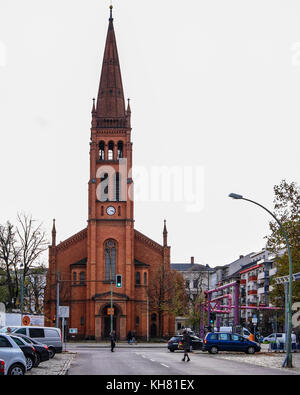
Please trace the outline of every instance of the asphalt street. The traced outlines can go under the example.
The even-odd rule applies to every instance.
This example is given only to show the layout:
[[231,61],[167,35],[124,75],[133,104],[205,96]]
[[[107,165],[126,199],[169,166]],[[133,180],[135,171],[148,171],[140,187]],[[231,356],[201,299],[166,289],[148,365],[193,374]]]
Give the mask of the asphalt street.
[[82,345],[78,346],[69,346],[69,350],[77,353],[70,366],[68,373],[70,375],[155,375],[163,376],[164,375],[288,375],[293,373],[287,371],[228,360],[223,360],[207,353],[201,353],[190,354],[191,362],[182,362],[183,352],[178,352],[170,353],[164,348],[116,348],[114,352],[111,352],[109,347],[90,347]]

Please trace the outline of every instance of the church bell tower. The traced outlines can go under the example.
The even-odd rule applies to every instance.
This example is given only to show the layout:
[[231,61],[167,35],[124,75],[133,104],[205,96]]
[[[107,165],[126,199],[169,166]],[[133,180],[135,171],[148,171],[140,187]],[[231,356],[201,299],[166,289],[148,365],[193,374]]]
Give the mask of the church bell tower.
[[[87,299],[91,301],[88,308],[90,317],[96,317],[90,321],[89,333],[96,333],[96,338],[108,331],[107,314],[105,310],[106,303],[112,295],[114,302],[114,326],[117,330],[119,336],[125,337],[126,328],[133,319],[133,308],[128,300],[134,299],[134,240],[133,181],[130,175],[132,166],[131,117],[130,102],[125,103],[124,95],[111,6],[110,15],[97,100],[93,99],[90,150],[90,170],[88,208],[88,246],[87,281]],[[117,290],[115,282],[116,275],[122,275],[122,288]],[[114,290],[110,296],[111,281]],[[94,321],[96,327],[92,327]]]

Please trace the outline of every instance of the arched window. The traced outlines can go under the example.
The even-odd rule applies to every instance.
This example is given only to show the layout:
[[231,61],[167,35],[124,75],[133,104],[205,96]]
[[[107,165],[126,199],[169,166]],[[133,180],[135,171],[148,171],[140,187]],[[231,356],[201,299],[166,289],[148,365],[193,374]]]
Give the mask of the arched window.
[[151,316],[151,321],[156,321],[156,317],[157,319],[156,314],[157,313],[152,313]]
[[100,179],[100,201],[103,202],[108,201],[109,199],[108,192],[109,194],[108,185],[108,173],[105,173]]
[[105,281],[111,281],[115,282],[116,272],[116,243],[114,240],[110,239],[105,242],[104,246],[105,252]]
[[121,182],[120,173],[118,172],[116,172],[115,177],[115,199],[116,201],[120,201],[121,191]]
[[113,160],[114,158],[114,142],[112,141],[111,140],[108,144],[108,160]]
[[99,144],[99,158],[100,160],[104,160],[105,158],[105,142],[103,141],[102,140]]
[[139,285],[140,285],[140,272],[136,272],[136,284]]
[[118,142],[117,151],[117,159],[123,158],[123,142],[121,141]]

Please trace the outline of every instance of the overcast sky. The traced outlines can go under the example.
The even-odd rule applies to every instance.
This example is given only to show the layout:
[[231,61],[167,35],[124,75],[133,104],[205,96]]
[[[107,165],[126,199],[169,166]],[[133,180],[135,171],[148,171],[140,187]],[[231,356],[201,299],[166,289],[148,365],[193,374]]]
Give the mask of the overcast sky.
[[[193,255],[196,262],[213,266],[227,264],[244,254],[264,248],[270,218],[267,213],[250,203],[232,200],[227,197],[230,192],[240,193],[273,209],[273,186],[283,179],[300,183],[300,137],[300,2],[296,0],[114,0],[114,20],[125,95],[131,99],[134,166],[150,175],[156,169],[178,170],[180,179],[183,168],[187,171],[200,204],[195,208],[186,197],[163,201],[150,197],[146,202],[138,188],[135,209],[135,228],[162,244],[163,219],[167,220],[172,263],[187,262]],[[97,95],[109,14],[109,0],[0,0],[0,163],[1,167],[0,224],[9,219],[14,222],[17,212],[24,211],[43,223],[50,237],[52,219],[56,217],[58,242],[85,228],[87,217],[87,185],[89,178],[89,146],[92,100]]]

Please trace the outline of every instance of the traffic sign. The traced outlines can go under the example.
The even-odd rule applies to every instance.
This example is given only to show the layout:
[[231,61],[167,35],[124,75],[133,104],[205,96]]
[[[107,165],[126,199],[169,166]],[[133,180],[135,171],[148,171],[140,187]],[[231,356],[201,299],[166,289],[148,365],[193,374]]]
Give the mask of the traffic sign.
[[59,317],[64,318],[69,318],[69,306],[59,306]]
[[[115,315],[114,314],[114,308],[110,309],[112,308],[107,308],[107,315]],[[112,310],[112,314],[111,314],[111,310]]]
[[25,326],[29,326],[30,324],[30,317],[27,315],[25,315],[22,319],[22,324]]

